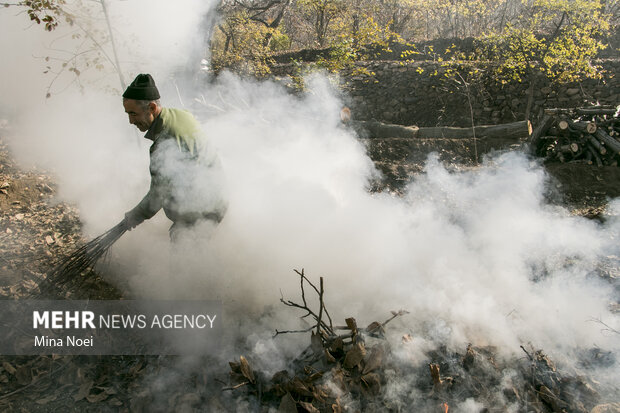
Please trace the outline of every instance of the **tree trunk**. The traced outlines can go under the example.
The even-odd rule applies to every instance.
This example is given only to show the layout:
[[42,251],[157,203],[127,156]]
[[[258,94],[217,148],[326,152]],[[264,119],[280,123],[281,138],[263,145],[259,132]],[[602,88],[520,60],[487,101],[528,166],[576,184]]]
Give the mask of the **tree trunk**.
[[486,125],[466,128],[452,127],[428,127],[406,126],[391,124],[386,124],[375,121],[352,121],[351,124],[354,129],[370,138],[409,138],[432,139],[436,138],[457,139],[469,139],[474,138],[474,133],[476,138],[484,138],[523,139],[529,137],[532,132],[531,122],[527,121],[522,121],[499,125]]
[[425,127],[419,128],[418,138],[449,138],[453,139],[464,138],[474,138],[474,131],[477,138],[494,138],[517,139],[525,138],[529,137],[532,132],[532,126],[528,120],[498,125],[485,125],[466,128],[448,127]]
[[[277,29],[280,25],[282,21],[286,11],[292,2],[292,0],[287,0],[282,6],[282,7],[275,19],[267,26],[272,29]],[[273,36],[272,32],[267,33],[263,42],[264,48],[269,46]]]

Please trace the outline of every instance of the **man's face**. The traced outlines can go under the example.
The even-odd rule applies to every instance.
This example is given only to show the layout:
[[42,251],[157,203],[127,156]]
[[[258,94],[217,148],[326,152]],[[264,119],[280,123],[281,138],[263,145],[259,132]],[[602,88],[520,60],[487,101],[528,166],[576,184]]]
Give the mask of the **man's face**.
[[155,118],[156,105],[152,102],[145,108],[139,101],[131,99],[124,99],[123,104],[125,111],[128,115],[129,119],[129,123],[135,125],[140,131],[145,132],[149,129]]

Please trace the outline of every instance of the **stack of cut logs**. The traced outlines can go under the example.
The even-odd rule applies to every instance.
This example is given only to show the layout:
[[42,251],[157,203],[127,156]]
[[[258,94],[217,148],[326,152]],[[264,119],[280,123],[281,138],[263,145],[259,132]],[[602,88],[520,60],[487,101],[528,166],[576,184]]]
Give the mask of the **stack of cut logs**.
[[600,166],[618,166],[620,147],[620,120],[618,116],[618,108],[607,106],[595,106],[597,107],[566,109],[547,109],[541,122],[531,134],[530,140],[537,155],[544,157],[549,161],[570,162],[580,162]]

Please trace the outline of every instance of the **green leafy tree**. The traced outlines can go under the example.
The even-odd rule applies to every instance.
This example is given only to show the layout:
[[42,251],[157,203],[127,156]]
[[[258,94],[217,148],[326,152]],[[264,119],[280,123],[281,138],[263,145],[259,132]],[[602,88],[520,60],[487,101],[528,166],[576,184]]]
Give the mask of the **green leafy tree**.
[[608,14],[604,13],[604,5],[602,0],[523,0],[522,19],[508,25],[500,31],[482,37],[488,56],[499,62],[495,73],[502,82],[516,81],[529,83],[526,117],[528,119],[538,78],[544,77],[554,82],[571,82],[586,78],[596,78],[601,76],[601,69],[593,63],[599,51],[606,47],[603,40],[610,27]]
[[218,11],[226,16],[230,16],[242,14],[250,21],[264,25],[267,30],[264,31],[265,38],[263,40],[264,46],[268,46],[277,30],[279,29],[289,8],[294,2],[294,0],[222,0]]
[[247,9],[241,8],[227,16],[218,26],[218,30],[211,40],[211,66],[216,71],[230,69],[241,73],[262,76],[269,74],[270,70],[269,66],[271,53],[278,50],[287,48],[289,44],[288,37],[279,31],[281,30],[256,21]]
[[[330,45],[331,48],[328,57],[320,60],[319,65],[333,71],[341,70],[346,67],[351,67],[357,61],[370,59],[383,52],[391,51],[390,47],[395,42],[403,42],[398,34],[390,30],[389,23],[385,26],[381,26],[371,15],[361,14],[363,15],[355,15],[344,18],[336,22],[335,27],[337,33]],[[357,68],[358,71],[363,69]]]

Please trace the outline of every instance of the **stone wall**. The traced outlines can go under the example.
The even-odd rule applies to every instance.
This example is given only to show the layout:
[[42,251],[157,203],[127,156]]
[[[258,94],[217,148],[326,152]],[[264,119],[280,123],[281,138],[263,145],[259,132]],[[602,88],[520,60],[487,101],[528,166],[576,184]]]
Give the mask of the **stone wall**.
[[[506,123],[525,119],[528,84],[516,82],[502,85],[494,79],[488,67],[478,65],[477,68],[489,74],[480,84],[465,85],[446,78],[441,63],[429,62],[372,61],[358,63],[356,68],[341,73],[341,82],[347,104],[351,107],[354,118],[364,120],[374,119],[383,122],[407,125],[430,126],[470,126],[472,110],[475,124],[491,124]],[[600,62],[606,71],[603,78],[558,86],[549,85],[544,79],[539,80],[534,93],[534,102],[530,118],[536,123],[544,108],[576,107],[593,104],[620,105],[620,59],[608,59]],[[299,71],[298,66],[281,65],[274,69],[274,74],[282,76]]]

